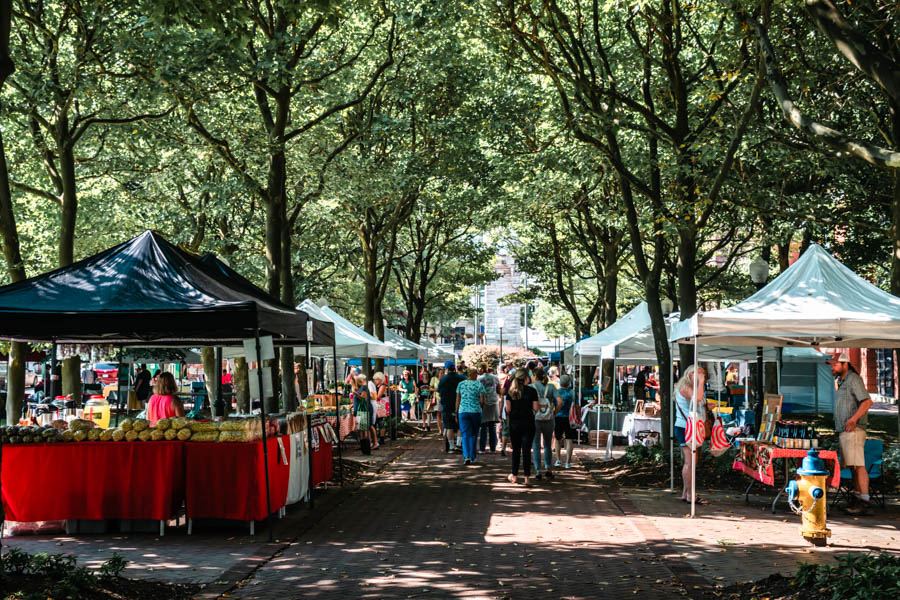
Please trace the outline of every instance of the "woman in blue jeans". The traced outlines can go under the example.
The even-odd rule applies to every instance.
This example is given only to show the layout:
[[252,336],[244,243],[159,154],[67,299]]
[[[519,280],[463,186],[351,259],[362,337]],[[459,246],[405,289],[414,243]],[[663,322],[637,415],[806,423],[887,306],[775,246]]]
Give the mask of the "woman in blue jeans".
[[470,368],[467,373],[467,379],[459,383],[457,387],[456,409],[461,433],[464,464],[469,465],[476,460],[477,452],[477,440],[485,398],[485,391],[483,386],[476,380],[478,373],[476,368]]

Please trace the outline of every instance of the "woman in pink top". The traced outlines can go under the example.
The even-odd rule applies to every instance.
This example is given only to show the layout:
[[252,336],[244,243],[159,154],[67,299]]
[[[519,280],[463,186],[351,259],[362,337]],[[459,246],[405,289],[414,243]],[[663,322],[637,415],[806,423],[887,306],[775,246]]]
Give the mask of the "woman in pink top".
[[178,389],[173,374],[166,372],[160,374],[154,387],[154,393],[148,401],[147,416],[150,426],[153,428],[160,419],[184,416],[185,410],[182,401],[176,396]]

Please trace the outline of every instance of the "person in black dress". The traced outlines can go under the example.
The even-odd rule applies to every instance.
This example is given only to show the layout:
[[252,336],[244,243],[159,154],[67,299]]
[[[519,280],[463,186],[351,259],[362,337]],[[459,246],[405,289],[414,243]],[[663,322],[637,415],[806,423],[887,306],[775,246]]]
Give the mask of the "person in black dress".
[[524,484],[528,485],[531,472],[532,461],[531,456],[533,439],[535,434],[534,414],[538,409],[538,398],[537,391],[529,386],[530,380],[528,369],[517,369],[512,383],[506,395],[506,410],[508,415],[510,440],[512,444],[512,465],[511,474],[507,477],[511,483],[517,483],[520,461],[524,467]]
[[134,383],[136,396],[141,405],[145,405],[151,394],[151,375],[146,364],[141,364],[140,369],[135,376],[135,381]]

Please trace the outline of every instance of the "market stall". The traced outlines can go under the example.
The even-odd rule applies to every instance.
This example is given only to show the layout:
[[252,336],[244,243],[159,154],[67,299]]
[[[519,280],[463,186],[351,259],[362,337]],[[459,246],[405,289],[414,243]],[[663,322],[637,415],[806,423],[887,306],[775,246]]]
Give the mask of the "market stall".
[[[752,296],[732,307],[715,311],[699,312],[688,319],[672,325],[669,339],[674,342],[698,344],[718,344],[739,346],[780,347],[867,347],[890,348],[900,347],[900,299],[862,279],[819,246],[814,243],[795,263]],[[771,435],[771,430],[760,435]]]
[[[277,301],[236,273],[227,273],[174,246],[150,230],[122,244],[61,269],[0,288],[0,339],[52,343],[51,361],[56,361],[56,344],[98,344],[120,346],[242,346],[246,340],[255,340],[257,353],[263,336],[271,336],[275,345],[300,346],[308,342],[323,346],[333,345],[333,327]],[[122,480],[142,477],[149,469],[122,470],[125,460],[146,460],[157,455],[162,462],[168,452],[163,430],[142,426],[140,431],[124,431],[124,423],[107,437],[99,432],[63,431],[59,443],[33,444],[35,437],[57,435],[45,428],[24,432],[2,432],[11,438],[2,466],[3,502],[6,508],[23,506],[23,497],[32,498],[31,486],[39,486],[40,494],[59,499],[58,515],[77,515],[82,501],[70,492],[89,473],[88,466],[69,470],[50,480],[32,479],[30,485],[16,484],[20,473],[30,464],[17,462],[32,454],[47,452],[76,456],[88,451],[81,440],[115,442],[99,445],[94,460],[120,465],[110,470],[130,502],[129,518],[156,519],[165,513],[159,508],[178,495],[177,490],[149,505],[132,497],[142,489],[142,485],[121,485]],[[246,495],[262,492],[270,505],[272,485],[244,478],[215,452],[203,467],[231,479],[235,488],[254,486]],[[241,437],[233,445],[252,444],[263,449],[263,478],[268,479],[266,428],[259,427],[263,443]],[[202,432],[206,438],[220,434],[201,427],[196,430],[183,427],[182,441]],[[264,389],[262,369],[256,369],[260,391]],[[267,514],[280,507],[278,498],[267,508]],[[72,434],[74,444],[64,444],[66,434]],[[179,472],[163,463],[162,472]],[[114,504],[109,510],[121,514]],[[224,443],[210,446],[224,448]]]

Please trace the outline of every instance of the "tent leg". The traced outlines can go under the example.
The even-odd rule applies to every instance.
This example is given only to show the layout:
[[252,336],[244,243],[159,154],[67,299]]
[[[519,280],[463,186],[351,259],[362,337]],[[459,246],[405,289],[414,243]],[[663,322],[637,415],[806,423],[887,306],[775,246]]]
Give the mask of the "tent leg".
[[56,373],[57,361],[57,355],[58,347],[55,339],[52,343],[51,348],[50,367],[49,386],[47,389],[47,398],[44,402],[53,402],[59,390],[57,390],[57,377]]
[[[339,466],[339,481],[341,486],[343,486],[344,480],[342,452],[341,423],[341,416],[338,393],[337,392],[337,385],[335,385],[334,391],[335,405],[337,417],[337,434],[338,444]],[[335,365],[337,364],[336,345],[333,345],[333,358]]]
[[[696,444],[696,431],[691,435],[692,459],[692,463],[691,468],[692,472],[691,483],[691,517],[695,517],[696,495],[696,464],[698,448]],[[690,417],[696,420],[697,410],[698,380],[696,369],[699,367],[698,362],[698,352],[697,339],[695,335],[694,342],[694,358],[693,365],[695,368],[693,380],[693,388],[691,412]]]
[[306,420],[307,424],[308,461],[309,462],[308,477],[308,497],[310,510],[312,510],[314,506],[314,471],[313,452],[312,437],[311,420],[308,416]]
[[218,346],[215,351],[216,362],[215,375],[216,379],[215,382],[216,396],[214,406],[214,416],[224,418],[227,414],[224,401],[222,381],[222,347]]
[[117,406],[115,423],[115,427],[118,427],[122,404],[121,381],[121,377],[118,372],[121,367],[123,350],[120,345],[118,353],[117,362],[116,390],[117,398]]
[[[673,348],[670,349],[669,371],[668,375],[670,386],[669,385],[670,403],[669,417],[670,429],[670,491],[674,493],[674,414],[675,410],[674,399],[674,379]],[[660,379],[662,378],[663,374],[660,374]]]
[[260,416],[262,423],[262,441],[263,447],[267,513],[266,520],[269,536],[269,542],[273,541],[273,535],[271,517],[271,497],[268,456],[267,443],[267,420],[263,376],[263,363],[261,355],[261,345],[259,331],[257,328],[255,337],[257,366],[257,371],[260,400]]

